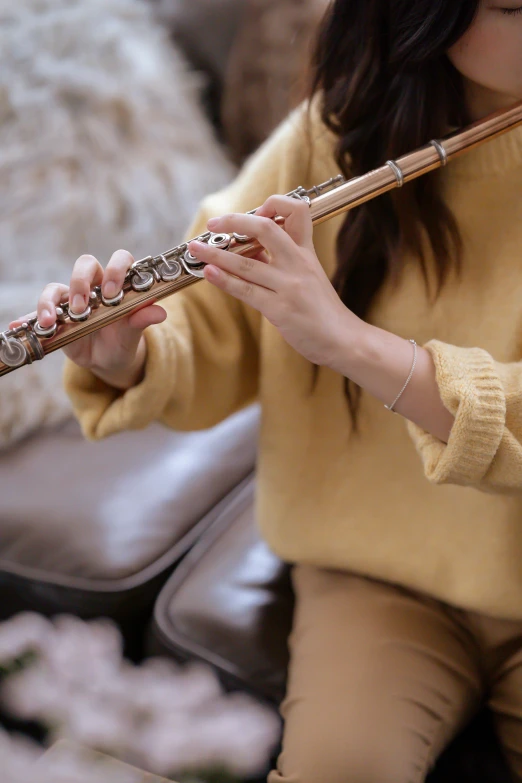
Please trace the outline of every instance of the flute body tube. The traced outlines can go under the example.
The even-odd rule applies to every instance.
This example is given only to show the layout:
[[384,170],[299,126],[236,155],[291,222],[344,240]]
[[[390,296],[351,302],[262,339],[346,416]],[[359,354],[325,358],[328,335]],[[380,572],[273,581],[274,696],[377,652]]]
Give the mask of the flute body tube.
[[[77,314],[71,311],[67,302],[57,308],[57,321],[51,328],[42,328],[35,317],[12,329],[0,332],[0,376],[44,358],[49,353],[104,327],[128,314],[137,307],[147,302],[158,301],[202,279],[204,265],[189,252],[187,241],[155,257],[149,256],[134,262],[127,273],[122,290],[117,296],[109,300],[103,297],[99,285],[91,291],[89,304],[83,313]],[[286,195],[308,202],[310,208],[313,225],[317,225],[447,164],[457,157],[517,127],[522,125],[522,101],[507,110],[502,110],[464,129],[437,140],[431,140],[424,146],[364,175],[346,181],[341,174],[307,190],[299,186]],[[235,234],[218,234],[207,232],[194,238],[223,249],[246,256],[258,254],[260,247],[257,240]]]

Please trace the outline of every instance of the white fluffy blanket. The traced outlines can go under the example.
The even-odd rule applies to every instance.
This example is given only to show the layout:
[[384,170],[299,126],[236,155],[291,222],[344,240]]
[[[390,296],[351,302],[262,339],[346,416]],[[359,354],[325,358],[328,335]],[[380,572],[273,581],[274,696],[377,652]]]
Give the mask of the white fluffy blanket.
[[[46,282],[68,282],[74,260],[83,253],[92,253],[105,263],[116,248],[125,247],[136,257],[160,252],[178,243],[202,197],[224,185],[235,173],[200,106],[202,77],[191,72],[144,0],[0,0],[0,261],[0,330],[7,328],[8,321],[35,309],[39,293]],[[6,446],[40,426],[54,423],[71,414],[61,386],[62,355],[57,353],[0,379],[0,447]]]

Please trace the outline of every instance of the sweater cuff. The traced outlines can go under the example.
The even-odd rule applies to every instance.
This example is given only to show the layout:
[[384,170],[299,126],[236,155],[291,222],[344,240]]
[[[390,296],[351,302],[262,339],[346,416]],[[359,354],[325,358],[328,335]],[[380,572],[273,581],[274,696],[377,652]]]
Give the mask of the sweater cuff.
[[437,385],[443,404],[456,417],[447,445],[431,434],[411,421],[407,422],[408,431],[422,459],[426,478],[434,484],[448,483],[464,485],[479,484],[489,469],[499,447],[504,431],[506,415],[506,403],[504,389],[497,372],[494,360],[485,350],[478,348],[461,348],[433,340],[424,346],[432,356],[435,365]]
[[173,363],[174,351],[169,350],[169,337],[172,341],[172,332],[163,323],[148,327],[143,333],[147,344],[147,353],[144,378],[139,384],[125,391],[118,390],[100,379],[87,369],[79,367],[67,358],[63,373],[64,388],[71,401],[74,413],[80,424],[84,436],[90,440],[98,440],[115,433],[129,429],[136,430],[142,429],[161,416],[169,400],[173,397],[176,373],[174,366],[166,373],[165,366]]

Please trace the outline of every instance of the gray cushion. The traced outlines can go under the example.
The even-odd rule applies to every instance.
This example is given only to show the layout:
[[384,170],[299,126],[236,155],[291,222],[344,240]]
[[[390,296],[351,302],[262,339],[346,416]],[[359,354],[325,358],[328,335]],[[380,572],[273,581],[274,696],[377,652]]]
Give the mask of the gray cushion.
[[81,614],[112,614],[136,608],[142,592],[148,600],[151,586],[155,588],[211,521],[204,515],[255,467],[259,410],[251,405],[210,430],[179,434],[155,424],[143,431],[123,433],[92,444],[84,439],[76,422],[72,420],[50,432],[41,433],[0,454],[0,592],[3,615],[22,607],[48,612],[69,610]]

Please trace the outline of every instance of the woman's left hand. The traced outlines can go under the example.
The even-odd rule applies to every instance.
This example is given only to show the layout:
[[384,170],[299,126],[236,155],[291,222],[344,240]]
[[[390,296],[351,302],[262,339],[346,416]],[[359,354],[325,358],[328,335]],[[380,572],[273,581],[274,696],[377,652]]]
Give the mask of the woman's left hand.
[[[289,344],[311,362],[336,368],[340,346],[347,343],[348,331],[360,330],[364,323],[343,304],[324,271],[315,252],[312,237],[313,229],[309,206],[305,202],[286,196],[272,196],[253,214],[231,214],[208,221],[208,229],[214,233],[236,233],[257,239],[263,248],[254,259],[194,241],[189,244],[189,251],[207,265],[204,269],[204,277],[216,286],[258,310],[274,325]],[[284,226],[279,226],[271,219],[278,215],[285,219]]]

